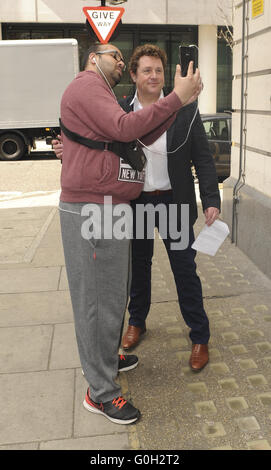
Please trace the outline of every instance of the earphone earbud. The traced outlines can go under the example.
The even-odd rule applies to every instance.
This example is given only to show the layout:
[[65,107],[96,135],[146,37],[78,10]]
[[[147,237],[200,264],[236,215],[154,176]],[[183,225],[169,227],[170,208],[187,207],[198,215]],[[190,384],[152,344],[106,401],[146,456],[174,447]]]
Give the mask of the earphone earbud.
[[96,65],[96,60],[97,59],[93,58],[92,63],[95,63]]

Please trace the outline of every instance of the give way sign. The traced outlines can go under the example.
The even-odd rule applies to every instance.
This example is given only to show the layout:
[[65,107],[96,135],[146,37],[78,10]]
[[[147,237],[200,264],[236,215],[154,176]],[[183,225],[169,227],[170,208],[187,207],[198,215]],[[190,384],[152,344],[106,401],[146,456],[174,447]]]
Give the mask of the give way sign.
[[87,18],[92,28],[102,44],[106,44],[109,40],[117,26],[124,12],[124,8],[102,7],[83,7],[83,11]]

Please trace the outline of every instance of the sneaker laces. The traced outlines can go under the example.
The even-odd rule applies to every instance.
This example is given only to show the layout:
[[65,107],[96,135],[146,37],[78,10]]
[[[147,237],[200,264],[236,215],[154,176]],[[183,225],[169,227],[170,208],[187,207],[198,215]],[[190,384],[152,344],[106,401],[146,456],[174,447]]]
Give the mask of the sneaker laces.
[[119,355],[119,359],[122,361],[123,359],[125,361],[126,360],[125,355]]
[[112,404],[119,408],[120,410],[127,402],[121,395],[120,397],[114,398],[112,402]]

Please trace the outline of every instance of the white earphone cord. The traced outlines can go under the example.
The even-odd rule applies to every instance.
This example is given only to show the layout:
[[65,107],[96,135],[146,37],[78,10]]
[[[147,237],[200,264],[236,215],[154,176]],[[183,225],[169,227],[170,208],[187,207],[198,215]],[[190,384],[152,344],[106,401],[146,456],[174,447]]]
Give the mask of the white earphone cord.
[[[185,139],[181,145],[174,150],[172,151],[167,152],[167,154],[172,154],[176,152],[182,147],[186,144],[193,124],[197,114],[198,110],[198,105],[197,103],[197,107],[193,117],[190,124],[187,135]],[[102,74],[112,93],[116,100],[117,102],[117,98],[107,78],[100,67],[99,66],[96,60],[95,59],[95,63],[99,70]],[[154,151],[152,150],[141,141],[138,139],[136,139],[138,143],[139,143],[146,149],[152,152],[153,153],[161,155],[165,155],[164,154],[163,152]]]
[[[176,152],[182,147],[185,145],[188,139],[190,132],[198,111],[198,105],[197,103],[197,107],[193,117],[190,124],[187,135],[185,139],[181,145],[174,150],[172,151],[168,151],[167,154],[172,154]],[[153,153],[157,154],[164,155],[164,153],[156,151],[154,151],[150,149],[142,142],[138,139],[136,140],[145,148]]]

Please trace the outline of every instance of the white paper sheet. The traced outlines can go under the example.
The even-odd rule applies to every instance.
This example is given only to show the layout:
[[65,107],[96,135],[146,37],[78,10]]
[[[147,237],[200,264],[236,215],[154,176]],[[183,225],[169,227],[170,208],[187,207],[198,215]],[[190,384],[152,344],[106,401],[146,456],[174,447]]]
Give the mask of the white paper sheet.
[[230,232],[228,227],[226,223],[219,220],[215,220],[211,226],[205,225],[192,245],[192,248],[196,250],[212,256],[214,256],[219,248],[222,244]]

